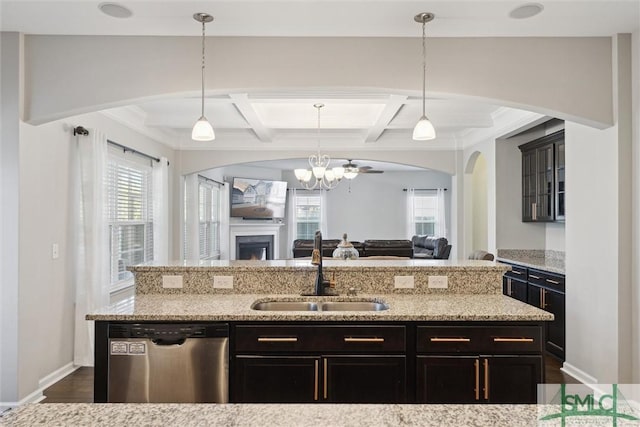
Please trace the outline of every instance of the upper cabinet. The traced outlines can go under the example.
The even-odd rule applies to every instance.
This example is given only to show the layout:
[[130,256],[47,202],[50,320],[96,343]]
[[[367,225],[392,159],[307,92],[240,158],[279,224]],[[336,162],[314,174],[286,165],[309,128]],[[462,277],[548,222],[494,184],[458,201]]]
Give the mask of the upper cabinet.
[[565,183],[564,129],[520,146],[519,147],[522,153],[522,222],[540,222],[563,221],[565,216]]

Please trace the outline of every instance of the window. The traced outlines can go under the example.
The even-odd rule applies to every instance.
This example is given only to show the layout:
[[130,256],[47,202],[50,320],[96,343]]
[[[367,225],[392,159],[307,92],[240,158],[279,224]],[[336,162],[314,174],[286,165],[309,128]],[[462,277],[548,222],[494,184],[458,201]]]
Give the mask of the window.
[[220,255],[220,185],[203,177],[198,177],[199,211],[199,227],[198,231],[199,243],[199,259],[219,259]]
[[441,237],[447,237],[446,216],[445,189],[425,190],[407,189],[407,234],[410,239],[412,235],[429,235]]
[[322,197],[320,193],[308,192],[296,192],[295,203],[296,239],[314,239],[316,231],[321,229],[322,207]]
[[415,190],[413,198],[413,217],[415,225],[415,234],[420,235],[435,235],[437,218],[437,196],[436,191],[426,190]]
[[132,274],[125,270],[127,266],[135,265],[153,260],[152,168],[145,160],[134,158],[124,158],[120,155],[109,153],[107,185],[110,262],[110,280],[112,287],[132,278]]

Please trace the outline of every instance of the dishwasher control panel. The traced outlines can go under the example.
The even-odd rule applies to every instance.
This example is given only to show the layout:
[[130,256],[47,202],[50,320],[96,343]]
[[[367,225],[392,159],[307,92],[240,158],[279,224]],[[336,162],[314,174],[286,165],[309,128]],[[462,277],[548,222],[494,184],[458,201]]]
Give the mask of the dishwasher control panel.
[[228,336],[229,332],[228,324],[113,324],[109,326],[109,338],[139,338],[162,339],[175,339],[221,337]]

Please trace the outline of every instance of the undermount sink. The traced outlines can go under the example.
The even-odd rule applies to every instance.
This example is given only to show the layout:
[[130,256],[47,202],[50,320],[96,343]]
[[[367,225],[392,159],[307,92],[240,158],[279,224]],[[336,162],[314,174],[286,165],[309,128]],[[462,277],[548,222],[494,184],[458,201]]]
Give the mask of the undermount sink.
[[318,304],[314,302],[286,301],[269,301],[265,302],[258,302],[253,304],[251,308],[255,310],[272,311],[319,311]]
[[268,311],[381,311],[386,310],[390,307],[385,303],[373,301],[338,301],[322,302],[300,301],[266,301],[253,303],[251,307],[253,310]]
[[338,302],[324,302],[322,305],[322,311],[381,311],[389,309],[388,305],[379,302],[359,301],[340,301]]

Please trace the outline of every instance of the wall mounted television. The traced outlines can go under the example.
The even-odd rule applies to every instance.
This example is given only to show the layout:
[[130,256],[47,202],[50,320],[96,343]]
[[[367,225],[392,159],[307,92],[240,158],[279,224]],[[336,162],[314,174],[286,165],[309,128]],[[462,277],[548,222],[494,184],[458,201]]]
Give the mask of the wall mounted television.
[[287,187],[287,182],[261,179],[251,179],[234,177],[231,193],[231,206],[230,213],[231,217],[241,217],[247,219],[260,219],[285,218],[285,210]]

